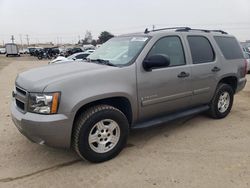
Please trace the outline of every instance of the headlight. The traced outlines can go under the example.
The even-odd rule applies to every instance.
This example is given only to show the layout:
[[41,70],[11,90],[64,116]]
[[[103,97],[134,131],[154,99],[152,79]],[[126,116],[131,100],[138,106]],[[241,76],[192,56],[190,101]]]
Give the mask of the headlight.
[[53,114],[57,113],[58,107],[59,106],[60,94],[59,92],[54,92],[56,93],[30,93],[29,98],[28,111],[30,112],[44,114]]

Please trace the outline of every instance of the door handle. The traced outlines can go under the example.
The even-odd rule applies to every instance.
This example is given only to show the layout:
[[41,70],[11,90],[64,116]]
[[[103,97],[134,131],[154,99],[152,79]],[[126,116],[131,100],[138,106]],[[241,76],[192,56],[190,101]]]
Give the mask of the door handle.
[[210,70],[213,72],[217,72],[221,70],[219,67],[216,66],[212,68],[214,69]]
[[188,77],[190,74],[186,72],[180,72],[182,73],[178,74],[178,78],[181,78]]

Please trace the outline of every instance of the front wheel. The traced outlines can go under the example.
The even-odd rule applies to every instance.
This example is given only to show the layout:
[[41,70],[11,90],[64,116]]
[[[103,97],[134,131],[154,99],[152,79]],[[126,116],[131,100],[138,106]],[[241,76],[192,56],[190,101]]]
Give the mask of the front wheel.
[[113,158],[119,154],[126,144],[127,139],[129,131],[129,126],[128,121],[126,117],[120,110],[108,105],[100,105],[93,107],[81,114],[74,125],[75,127],[73,134],[73,147],[80,157],[84,158],[92,162],[101,162],[106,161]]
[[210,108],[209,113],[212,118],[219,119],[226,117],[230,112],[233,104],[234,96],[234,92],[231,86],[227,84],[222,83],[220,84],[219,84],[215,92],[215,94],[211,102],[210,103]]

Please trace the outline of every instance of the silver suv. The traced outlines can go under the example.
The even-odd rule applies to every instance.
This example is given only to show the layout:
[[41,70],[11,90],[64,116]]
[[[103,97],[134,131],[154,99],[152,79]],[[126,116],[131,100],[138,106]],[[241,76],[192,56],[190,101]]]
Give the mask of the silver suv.
[[201,30],[186,28],[166,28],[164,29],[156,30],[133,34],[124,35],[113,38],[104,44],[88,57],[87,62],[75,62],[63,64],[56,64],[35,69],[22,73],[17,76],[13,93],[13,101],[11,109],[13,121],[20,132],[34,142],[51,146],[67,148],[72,147],[81,157],[93,162],[101,162],[115,157],[125,147],[130,129],[145,128],[158,125],[183,117],[207,111],[212,118],[218,119],[226,117],[231,110],[235,93],[243,89],[246,83],[246,65],[241,48],[236,38],[223,31],[213,30]]

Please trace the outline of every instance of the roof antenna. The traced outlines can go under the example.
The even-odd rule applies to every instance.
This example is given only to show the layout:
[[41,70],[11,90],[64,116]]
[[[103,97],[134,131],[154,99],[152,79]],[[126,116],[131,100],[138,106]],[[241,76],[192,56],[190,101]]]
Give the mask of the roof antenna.
[[145,34],[149,33],[149,31],[147,27],[144,32]]

